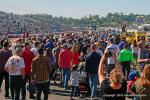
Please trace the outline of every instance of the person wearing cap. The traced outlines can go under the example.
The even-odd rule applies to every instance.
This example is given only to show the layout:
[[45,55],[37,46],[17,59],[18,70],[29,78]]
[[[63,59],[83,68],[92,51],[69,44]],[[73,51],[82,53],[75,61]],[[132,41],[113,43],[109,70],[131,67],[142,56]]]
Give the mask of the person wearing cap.
[[139,76],[140,76],[138,72],[134,71],[131,71],[129,74],[128,79],[129,77],[129,80],[127,86],[127,93],[132,95],[133,96],[136,94],[135,85],[134,85],[136,80],[138,80]]
[[69,78],[72,65],[72,62],[73,54],[67,44],[65,44],[64,43],[63,48],[60,52],[59,57],[58,63],[59,61],[59,66],[62,71],[62,84],[65,89],[67,88]]
[[21,87],[22,82],[25,76],[24,69],[25,67],[24,60],[21,56],[22,54],[22,50],[21,48],[17,48],[14,52],[13,56],[9,58],[5,66],[5,70],[9,73],[9,83],[11,92],[12,100],[19,100],[20,93]]
[[46,45],[45,43],[44,48],[48,48],[52,50],[54,48],[54,44],[53,44],[52,40],[48,39],[46,41]]
[[124,47],[127,43],[126,39],[124,38],[123,37],[121,41],[118,45],[120,50],[124,49]]
[[5,65],[7,61],[12,55],[12,51],[10,50],[9,49],[9,42],[5,41],[4,43],[3,41],[3,47],[0,51],[0,88],[1,86],[4,78],[5,80],[5,97],[7,98],[8,97],[9,99],[9,75],[7,71],[6,73],[5,66]]

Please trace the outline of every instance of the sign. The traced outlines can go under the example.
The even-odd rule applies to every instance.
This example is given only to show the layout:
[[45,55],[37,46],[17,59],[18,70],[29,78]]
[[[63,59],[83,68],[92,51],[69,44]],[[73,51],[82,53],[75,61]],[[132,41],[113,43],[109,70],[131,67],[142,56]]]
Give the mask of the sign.
[[145,17],[143,16],[137,16],[136,18],[136,22],[140,24],[144,24],[145,22]]

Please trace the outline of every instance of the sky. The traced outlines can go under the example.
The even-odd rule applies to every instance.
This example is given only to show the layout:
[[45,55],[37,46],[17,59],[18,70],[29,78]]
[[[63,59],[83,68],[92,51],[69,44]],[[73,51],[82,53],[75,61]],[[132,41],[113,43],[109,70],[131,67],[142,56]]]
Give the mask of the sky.
[[122,12],[126,14],[132,13],[139,14],[150,14],[150,8],[149,3],[150,5],[150,0],[0,0],[0,11],[12,12],[18,14],[34,14],[38,13],[41,14],[45,13],[46,14],[50,14],[54,16],[59,16],[76,18],[80,18],[85,16],[89,16],[89,14],[96,15],[104,16],[108,14],[109,12],[113,13],[118,12]]

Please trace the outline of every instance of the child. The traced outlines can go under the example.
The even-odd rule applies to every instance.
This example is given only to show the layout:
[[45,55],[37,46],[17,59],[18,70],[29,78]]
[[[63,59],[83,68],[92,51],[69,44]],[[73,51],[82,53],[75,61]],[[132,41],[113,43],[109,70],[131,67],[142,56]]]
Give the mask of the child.
[[78,66],[77,65],[73,65],[73,66],[70,76],[71,92],[70,93],[70,100],[74,100],[73,99],[72,97],[74,93],[78,95],[79,96],[80,95],[79,90],[79,81],[81,76],[79,72],[77,70]]

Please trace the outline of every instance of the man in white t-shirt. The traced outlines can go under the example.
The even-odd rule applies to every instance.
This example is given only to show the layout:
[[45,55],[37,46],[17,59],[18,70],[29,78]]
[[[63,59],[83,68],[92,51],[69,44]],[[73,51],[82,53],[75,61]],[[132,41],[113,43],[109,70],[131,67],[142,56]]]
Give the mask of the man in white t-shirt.
[[22,51],[22,49],[21,48],[17,48],[14,52],[14,55],[8,59],[8,60],[5,66],[6,71],[9,73],[10,80],[9,83],[11,91],[11,95],[13,100],[19,100],[19,98],[21,87],[22,82],[25,76],[24,71],[25,66],[23,58],[21,57]]
[[108,46],[106,48],[105,53],[108,54],[107,59],[107,64],[108,66],[106,70],[107,70],[107,71],[109,75],[111,71],[114,67],[115,69],[115,61],[112,57],[112,54],[115,54],[116,56],[117,57],[120,51],[119,46],[115,44],[113,44],[113,40],[114,42],[113,38],[112,38],[108,40]]
[[37,40],[34,44],[35,47],[32,47],[30,51],[33,52],[35,57],[36,57],[40,54],[38,54],[38,50],[41,46],[39,42]]

